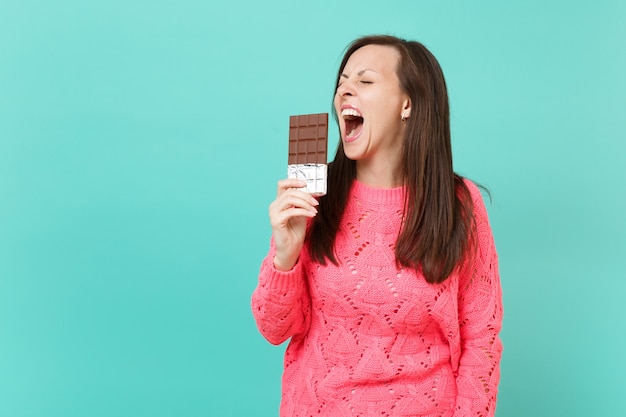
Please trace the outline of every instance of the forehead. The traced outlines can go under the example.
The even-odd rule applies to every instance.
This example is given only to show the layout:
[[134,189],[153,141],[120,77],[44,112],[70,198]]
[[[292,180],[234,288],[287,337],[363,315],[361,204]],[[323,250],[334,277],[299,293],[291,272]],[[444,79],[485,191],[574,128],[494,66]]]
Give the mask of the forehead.
[[378,72],[386,73],[388,72],[395,73],[400,57],[400,55],[394,47],[385,45],[376,45],[370,44],[362,47],[355,51],[349,58],[344,68],[344,73],[348,73],[365,69],[371,69]]

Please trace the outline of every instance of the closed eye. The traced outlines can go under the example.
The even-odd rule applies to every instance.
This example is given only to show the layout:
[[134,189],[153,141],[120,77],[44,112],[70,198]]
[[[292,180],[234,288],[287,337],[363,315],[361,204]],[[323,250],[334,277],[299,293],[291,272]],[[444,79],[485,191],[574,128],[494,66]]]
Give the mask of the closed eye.
[[372,81],[364,80],[359,81],[363,84],[373,84],[373,82]]

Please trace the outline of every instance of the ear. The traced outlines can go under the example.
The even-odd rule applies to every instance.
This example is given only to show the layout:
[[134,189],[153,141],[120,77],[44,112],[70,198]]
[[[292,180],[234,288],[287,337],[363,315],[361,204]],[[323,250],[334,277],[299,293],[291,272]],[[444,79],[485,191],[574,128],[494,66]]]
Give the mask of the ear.
[[403,103],[401,115],[402,119],[406,119],[410,118],[411,114],[411,100],[407,96]]

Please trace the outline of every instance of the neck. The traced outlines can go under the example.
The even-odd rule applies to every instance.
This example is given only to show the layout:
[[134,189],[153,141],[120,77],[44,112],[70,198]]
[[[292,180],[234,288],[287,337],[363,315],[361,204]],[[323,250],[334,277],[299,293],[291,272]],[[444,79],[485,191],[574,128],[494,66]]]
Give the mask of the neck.
[[395,165],[391,164],[384,166],[378,164],[377,166],[369,164],[361,163],[364,161],[357,161],[356,172],[356,179],[360,182],[368,186],[376,188],[394,188],[404,185],[404,179],[398,163],[394,169],[389,169]]

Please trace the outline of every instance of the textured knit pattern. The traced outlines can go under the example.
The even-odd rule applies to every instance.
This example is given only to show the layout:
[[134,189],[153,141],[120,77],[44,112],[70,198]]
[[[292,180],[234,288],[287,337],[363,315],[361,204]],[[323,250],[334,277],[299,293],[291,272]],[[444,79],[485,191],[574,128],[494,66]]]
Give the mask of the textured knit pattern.
[[277,271],[273,265],[274,249],[272,241],[269,254],[262,263],[258,285],[252,296],[252,308],[259,330],[270,343],[279,344],[291,338],[285,354],[280,416],[286,417],[331,416],[336,417],[402,416],[481,417],[494,415],[502,347],[499,336],[502,318],[501,292],[495,247],[484,204],[479,191],[473,183],[466,182],[473,196],[477,242],[471,263],[440,284],[429,284],[413,270],[395,267],[394,245],[401,226],[404,188],[374,189],[355,181],[336,241],[339,265],[320,265],[310,259],[305,248],[293,270],[286,272]]

